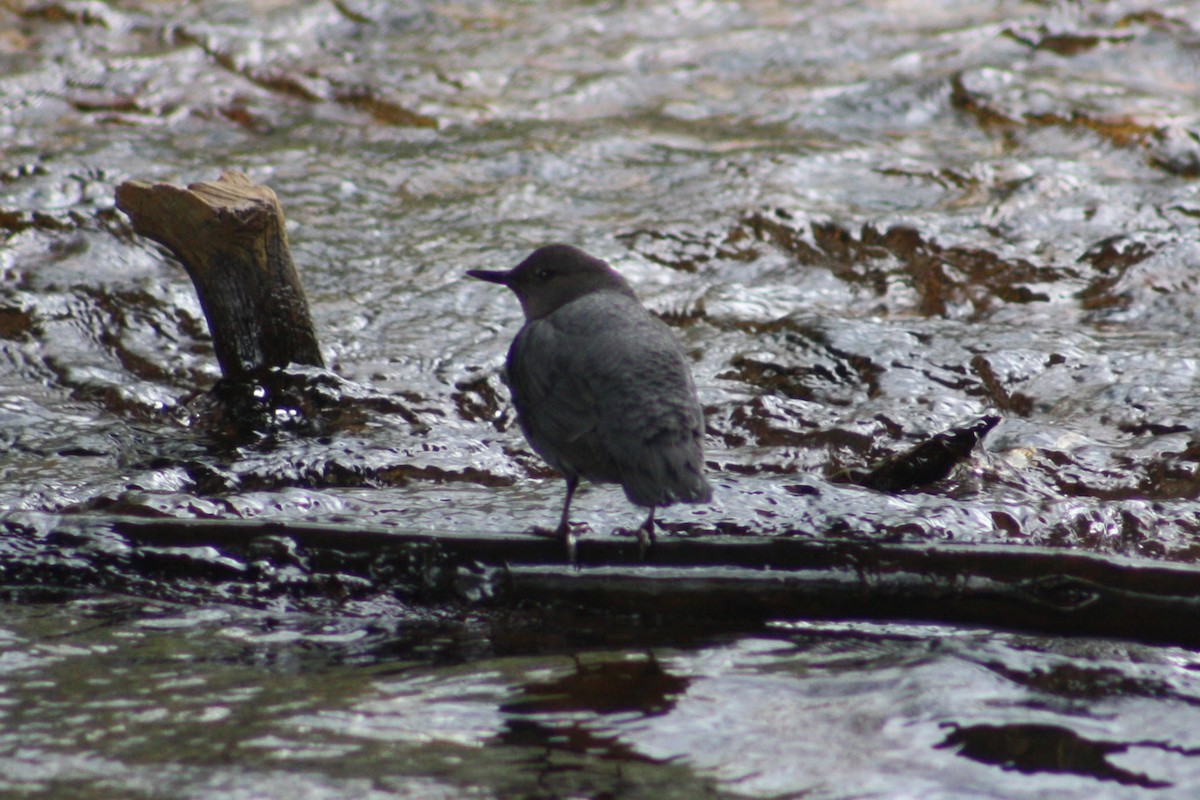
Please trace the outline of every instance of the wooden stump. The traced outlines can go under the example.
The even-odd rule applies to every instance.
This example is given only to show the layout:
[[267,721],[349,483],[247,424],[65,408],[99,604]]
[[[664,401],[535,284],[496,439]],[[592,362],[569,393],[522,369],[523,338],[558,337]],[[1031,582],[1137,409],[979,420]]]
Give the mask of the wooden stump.
[[166,246],[185,268],[195,287],[213,339],[216,357],[225,378],[242,379],[261,369],[295,364],[320,367],[324,365],[304,294],[290,254],[281,206],[271,188],[254,184],[242,173],[227,172],[214,182],[193,183],[184,188],[173,185],[127,181],[116,188],[116,206],[130,217],[134,231]]

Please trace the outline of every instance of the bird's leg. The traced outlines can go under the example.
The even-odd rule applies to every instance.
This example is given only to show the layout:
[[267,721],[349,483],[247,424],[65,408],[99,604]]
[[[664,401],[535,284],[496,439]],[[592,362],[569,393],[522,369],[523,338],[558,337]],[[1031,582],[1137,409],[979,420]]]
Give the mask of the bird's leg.
[[566,545],[568,563],[577,566],[576,539],[570,528],[570,508],[574,493],[578,485],[579,480],[578,476],[566,475],[567,490],[559,526],[556,530],[556,534]]
[[650,511],[646,519],[636,531],[639,544],[639,552],[643,555],[649,547],[656,542],[656,538],[654,530],[654,517],[656,508],[651,506]]
[[567,486],[566,495],[562,511],[560,522],[555,532],[558,537],[566,539],[570,534],[570,523],[569,518],[572,499],[579,482],[579,476],[569,475],[565,477]]

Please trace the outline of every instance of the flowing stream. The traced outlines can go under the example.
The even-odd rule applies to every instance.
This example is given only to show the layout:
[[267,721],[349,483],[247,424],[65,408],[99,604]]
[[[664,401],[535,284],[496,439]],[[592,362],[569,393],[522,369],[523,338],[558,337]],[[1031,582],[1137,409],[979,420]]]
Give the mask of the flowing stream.
[[[555,522],[564,488],[520,439],[499,370],[521,310],[505,291],[464,277],[467,268],[509,268],[540,244],[565,240],[611,261],[684,342],[705,408],[713,505],[663,510],[663,536],[786,536],[1047,546],[1192,564],[1200,560],[1200,230],[1200,3],[872,2],[511,2],[15,0],[0,5],[0,794],[35,797],[273,798],[644,797],[1195,798],[1200,792],[1200,657],[1183,648],[948,626],[778,620],[762,630],[649,637],[619,621],[582,631],[524,617],[417,607],[369,584],[338,596],[317,564],[275,562],[272,582],[296,591],[254,596],[256,562],[201,548],[180,548],[179,560],[211,578],[200,589],[175,574],[147,575],[120,539],[55,537],[57,521],[122,516],[367,524],[396,530],[515,531]],[[218,372],[200,305],[184,271],[113,208],[121,181],[210,181],[234,168],[278,193],[321,343],[348,411],[313,427],[286,414],[251,438],[196,422]],[[889,494],[842,482],[839,476],[988,413],[1002,418],[973,457],[924,490]],[[574,513],[599,538],[640,519],[615,487],[581,490]],[[389,398],[404,414],[357,402],[355,391]],[[128,580],[97,581],[99,563]]]

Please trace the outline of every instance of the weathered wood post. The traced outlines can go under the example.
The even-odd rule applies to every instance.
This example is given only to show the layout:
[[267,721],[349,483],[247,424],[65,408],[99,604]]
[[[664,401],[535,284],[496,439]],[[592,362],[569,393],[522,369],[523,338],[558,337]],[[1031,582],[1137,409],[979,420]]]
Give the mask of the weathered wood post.
[[282,209],[272,188],[252,183],[243,173],[227,172],[214,182],[192,183],[185,188],[165,183],[124,182],[116,188],[116,206],[130,217],[134,231],[166,246],[184,267],[193,282],[212,335],[216,357],[225,378],[244,378],[261,369],[291,365],[324,366],[303,290],[289,251]]

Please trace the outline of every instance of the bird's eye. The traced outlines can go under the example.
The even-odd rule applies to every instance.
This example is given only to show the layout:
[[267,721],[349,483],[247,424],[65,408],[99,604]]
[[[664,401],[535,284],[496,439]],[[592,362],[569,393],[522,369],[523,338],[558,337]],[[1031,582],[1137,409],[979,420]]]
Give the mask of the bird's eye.
[[548,281],[553,275],[552,271],[546,268],[542,268],[537,271],[535,275],[536,279],[543,282]]

